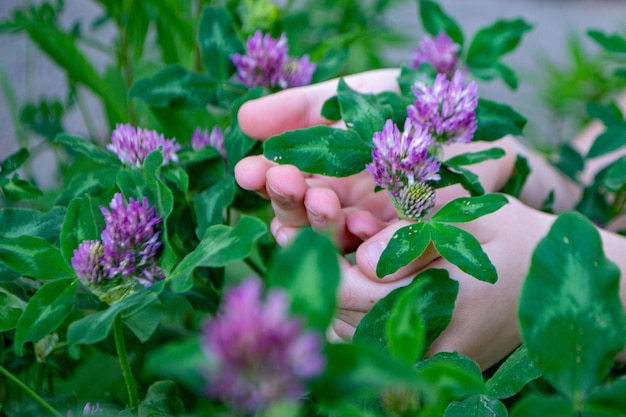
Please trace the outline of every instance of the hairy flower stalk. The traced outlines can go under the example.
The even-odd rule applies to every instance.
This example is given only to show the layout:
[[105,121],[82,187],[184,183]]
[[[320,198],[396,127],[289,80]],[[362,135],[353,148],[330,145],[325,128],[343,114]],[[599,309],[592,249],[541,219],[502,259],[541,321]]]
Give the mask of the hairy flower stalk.
[[439,180],[438,172],[440,163],[437,158],[428,154],[428,149],[433,141],[432,137],[428,132],[407,119],[402,133],[391,120],[387,121],[382,131],[374,133],[373,140],[374,148],[372,152],[373,161],[365,167],[373,175],[376,185],[388,191],[401,218],[405,218],[419,220],[433,207],[435,202],[434,193],[431,183]]
[[110,304],[129,295],[142,286],[149,286],[164,278],[161,270],[157,263],[163,245],[160,239],[161,231],[157,229],[162,220],[156,213],[156,207],[150,207],[146,197],[141,202],[130,198],[128,205],[124,205],[122,194],[116,193],[110,204],[110,211],[104,207],[100,207],[105,220],[105,224],[100,240],[83,241],[74,252],[71,262],[79,279],[104,301]]
[[213,147],[221,154],[224,159],[226,158],[226,153],[224,139],[224,134],[218,126],[214,126],[209,133],[208,129],[203,130],[199,127],[197,127],[192,136],[192,148],[197,151],[209,146]]
[[413,56],[412,69],[418,69],[423,63],[427,63],[431,64],[437,73],[443,73],[448,77],[452,76],[457,68],[459,60],[459,53],[460,47],[443,31],[435,37],[425,36],[421,41],[417,48],[413,52]]
[[413,104],[407,108],[408,116],[415,126],[420,126],[429,131],[438,144],[457,142],[464,143],[469,143],[472,139],[477,126],[476,115],[476,110],[478,102],[477,85],[473,80],[465,87],[461,71],[457,70],[450,81],[445,74],[438,74],[432,86],[426,85],[424,81],[414,83],[413,90],[416,98]]
[[217,360],[219,365],[217,371],[211,375],[207,393],[242,411],[252,412],[277,401],[286,400],[297,400],[305,394],[305,382],[321,373],[325,365],[325,360],[321,353],[321,335],[303,330],[301,321],[288,317],[288,301],[283,290],[271,289],[263,301],[263,284],[259,278],[251,278],[226,293],[218,316],[204,327],[204,348],[207,355]]
[[236,53],[231,55],[231,59],[237,70],[238,79],[249,88],[260,86],[267,88],[279,88],[283,89],[310,84],[316,65],[310,62],[307,54],[300,59],[287,56],[288,50],[287,39],[284,33],[277,39],[272,38],[269,34],[264,34],[259,30],[246,41],[246,55]]
[[128,124],[118,124],[112,133],[111,144],[107,145],[107,149],[115,153],[123,163],[137,167],[141,167],[146,157],[152,152],[161,149],[164,158],[163,165],[167,165],[171,161],[179,161],[176,152],[180,150],[180,146],[175,139],[165,139],[163,134],[160,134],[155,131],[134,127]]

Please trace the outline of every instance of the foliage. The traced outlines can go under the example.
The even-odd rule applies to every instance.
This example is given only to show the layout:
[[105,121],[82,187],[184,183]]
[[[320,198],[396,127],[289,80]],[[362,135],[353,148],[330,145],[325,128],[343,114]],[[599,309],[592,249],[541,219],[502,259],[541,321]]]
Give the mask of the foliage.
[[[233,174],[235,164],[246,156],[262,153],[272,161],[293,164],[310,173],[341,177],[360,173],[372,159],[373,137],[389,119],[397,124],[406,119],[415,81],[433,81],[433,67],[403,68],[398,81],[399,93],[362,94],[340,81],[336,95],[327,101],[322,112],[329,119],[346,121],[346,129],[318,126],[274,136],[261,147],[240,129],[236,115],[243,102],[271,93],[266,87],[247,88],[237,79],[231,54],[244,52],[246,39],[258,29],[275,36],[285,31],[294,56],[308,52],[316,65],[315,82],[355,71],[384,66],[380,48],[400,38],[378,19],[393,1],[289,1],[281,8],[268,1],[201,1],[151,0],[143,2],[98,1],[104,15],[96,24],[112,24],[117,30],[113,51],[88,36],[80,22],[69,30],[58,24],[63,1],[22,8],[0,24],[2,32],[22,31],[66,73],[73,91],[68,100],[27,104],[22,113],[24,124],[62,154],[63,174],[58,189],[46,193],[17,174],[31,156],[26,146],[0,162],[0,186],[4,207],[0,208],[0,402],[1,416],[95,414],[117,415],[402,416],[443,416],[608,415],[623,415],[626,388],[623,373],[612,360],[625,346],[626,317],[618,294],[619,270],[605,257],[597,228],[582,214],[562,213],[537,247],[519,299],[519,320],[523,343],[494,369],[484,371],[470,358],[454,351],[428,356],[430,347],[451,321],[460,284],[445,270],[427,269],[377,302],[359,323],[352,344],[328,342],[322,337],[333,319],[342,270],[331,239],[306,227],[289,247],[278,247],[269,232],[270,204],[236,185]],[[382,255],[376,272],[383,278],[418,258],[429,245],[462,271],[489,285],[497,281],[497,271],[474,236],[455,225],[495,212],[509,201],[502,194],[488,194],[467,166],[504,156],[501,149],[495,147],[479,152],[462,154],[441,161],[439,187],[460,184],[470,195],[449,202],[428,218],[399,229]],[[145,245],[162,245],[157,264],[164,277],[112,300],[94,291],[100,278],[91,280],[77,274],[76,261],[82,242],[98,242],[111,220],[107,206],[115,201],[144,201],[158,216],[158,230]],[[462,63],[475,78],[488,81],[498,78],[513,89],[518,85],[516,73],[501,59],[518,45],[531,26],[522,19],[500,20],[467,37],[456,20],[432,0],[419,0],[419,16],[427,34],[434,36],[444,32],[459,45]],[[100,99],[110,129],[128,123],[178,138],[177,156],[165,159],[165,145],[146,151],[137,167],[120,162],[116,150],[97,141],[64,133],[63,117],[85,88]],[[247,354],[258,333],[271,345],[284,336],[296,353],[284,361],[314,356],[303,339],[285,337],[288,327],[319,339],[324,368],[306,383],[306,392],[294,398],[261,390],[277,374],[261,374],[275,364]],[[624,212],[626,185],[623,157],[603,169],[585,192],[578,209],[597,223],[605,224]],[[624,116],[613,103],[588,105],[588,112],[608,127],[585,156],[564,152],[561,162],[575,179],[588,160],[624,147]],[[475,140],[491,142],[507,134],[522,135],[526,119],[510,107],[482,97],[477,103]],[[245,376],[262,375],[250,385],[275,400],[253,411],[214,395],[211,376],[243,367]],[[245,313],[228,316],[252,320],[223,334],[207,332],[207,323],[218,324],[236,288],[253,274],[262,278],[264,299],[240,306]],[[191,139],[197,127],[222,129],[226,152],[213,145],[196,150]],[[589,35],[619,60],[626,53],[625,38],[592,30]],[[518,196],[530,168],[520,157],[504,191]],[[90,45],[109,51],[111,60],[103,73],[96,69],[82,49]],[[207,334],[241,342],[220,352],[210,350]],[[83,253],[87,262],[100,254],[95,250]],[[131,220],[117,226],[131,229]]]

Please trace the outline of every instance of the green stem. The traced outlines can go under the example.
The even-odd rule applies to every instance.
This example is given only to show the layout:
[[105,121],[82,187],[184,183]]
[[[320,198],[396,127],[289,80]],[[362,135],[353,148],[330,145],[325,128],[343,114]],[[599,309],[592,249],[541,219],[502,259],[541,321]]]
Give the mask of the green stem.
[[134,378],[132,372],[128,358],[123,333],[123,326],[121,318],[118,314],[114,319],[113,326],[115,344],[122,372],[127,388],[131,410],[136,410],[138,406],[138,401],[137,386]]
[[23,382],[6,369],[0,364],[0,374],[4,375],[7,379],[11,381],[37,402],[44,409],[54,416],[59,417],[66,417],[55,409],[35,392]]

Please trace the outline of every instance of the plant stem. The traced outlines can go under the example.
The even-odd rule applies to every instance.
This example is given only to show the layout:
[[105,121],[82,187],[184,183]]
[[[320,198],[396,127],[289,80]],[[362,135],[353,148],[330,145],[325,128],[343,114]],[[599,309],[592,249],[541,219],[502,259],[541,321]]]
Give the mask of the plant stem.
[[138,400],[137,387],[128,359],[123,333],[123,326],[121,318],[118,314],[114,319],[113,326],[115,344],[123,376],[126,383],[129,399],[129,405],[132,410],[136,410],[138,406]]
[[4,375],[7,379],[11,381],[37,402],[40,406],[46,410],[54,416],[59,417],[66,417],[55,409],[35,392],[23,382],[10,372],[0,365],[0,374]]

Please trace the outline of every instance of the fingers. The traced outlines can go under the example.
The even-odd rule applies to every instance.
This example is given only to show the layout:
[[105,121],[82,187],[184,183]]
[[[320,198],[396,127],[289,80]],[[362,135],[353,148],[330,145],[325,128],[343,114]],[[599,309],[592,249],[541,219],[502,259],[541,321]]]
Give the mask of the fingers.
[[[248,136],[261,140],[287,131],[330,123],[320,115],[322,106],[327,99],[336,94],[338,79],[308,86],[287,89],[274,94],[244,103],[241,107],[238,114],[238,121],[241,128]],[[346,83],[353,89],[366,93],[375,93],[383,91],[394,91],[398,89],[397,80],[400,71],[396,69],[386,69],[382,70],[370,71],[345,77]]]
[[266,172],[272,167],[277,166],[277,164],[267,159],[261,155],[247,157],[239,161],[235,166],[234,171],[236,182],[244,189],[256,192],[266,198],[270,198],[266,191]]

